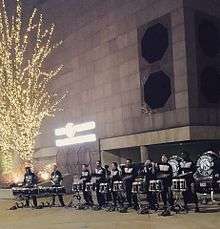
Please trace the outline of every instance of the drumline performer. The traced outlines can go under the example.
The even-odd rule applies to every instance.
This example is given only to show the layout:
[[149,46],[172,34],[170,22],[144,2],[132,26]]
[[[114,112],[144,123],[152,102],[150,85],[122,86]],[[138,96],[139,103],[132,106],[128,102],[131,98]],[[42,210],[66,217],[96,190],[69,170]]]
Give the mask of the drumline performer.
[[143,177],[144,179],[144,183],[146,187],[147,193],[147,199],[149,206],[149,207],[151,210],[155,210],[156,208],[157,200],[156,193],[152,192],[149,191],[149,186],[150,180],[155,180],[156,178],[156,164],[149,159],[145,161],[143,169],[140,170],[139,175]]
[[134,209],[138,209],[137,197],[136,195],[132,195],[132,183],[135,179],[137,175],[133,164],[131,159],[127,159],[126,161],[126,165],[122,168],[122,179],[126,194],[126,198],[128,203],[128,207],[132,207],[132,199],[134,203]]
[[[56,164],[54,164],[53,167],[53,172],[51,174],[51,179],[52,187],[61,187],[61,184],[63,180],[63,178],[61,173],[58,169]],[[60,203],[63,208],[65,205],[63,198],[63,195],[59,194],[58,193],[58,198]],[[53,195],[52,200],[52,206],[56,205],[55,204],[55,197],[57,196]]]
[[96,189],[96,194],[97,200],[99,207],[99,208],[103,207],[105,203],[105,199],[103,194],[99,192],[100,187],[100,183],[104,183],[106,180],[106,172],[104,168],[103,169],[102,164],[100,160],[96,162],[96,166],[94,174],[93,173],[92,177],[95,177],[96,183],[95,181]]
[[172,180],[172,176],[173,174],[171,165],[168,163],[168,159],[166,155],[164,153],[161,157],[161,161],[157,166],[157,174],[158,172],[157,179],[163,180],[162,181],[163,189],[161,194],[164,205],[164,210],[161,215],[166,216],[170,215],[170,211],[168,207],[168,202],[171,210],[173,207],[174,202],[173,197],[171,190]]
[[[37,176],[31,171],[31,167],[30,166],[26,166],[25,169],[25,171],[23,183],[23,187],[27,188],[31,188],[36,187],[37,183]],[[34,207],[37,207],[37,198],[36,196],[32,196],[33,203]],[[26,206],[29,207],[29,199],[31,198],[27,197],[26,200]]]
[[83,193],[83,197],[87,205],[92,206],[93,206],[93,203],[92,196],[91,192],[85,190],[86,186],[86,183],[91,181],[91,174],[88,168],[88,165],[86,164],[82,164],[82,169],[81,176],[79,182],[81,184],[82,184]]
[[195,212],[199,212],[198,201],[197,192],[196,194],[195,186],[195,182],[193,176],[193,175],[196,170],[195,164],[193,162],[189,157],[189,154],[185,151],[183,151],[181,155],[181,157],[185,160],[181,162],[180,163],[180,176],[186,179],[186,186],[187,190],[183,192],[184,206],[185,210],[188,211],[189,194],[190,195],[192,196],[192,199],[195,204]]
[[[110,178],[111,172],[109,169],[109,165],[105,165],[104,167],[105,171],[105,181],[109,186],[110,182]],[[106,195],[106,199],[104,200],[106,200],[106,204],[113,199],[112,198],[112,197],[110,192],[109,191]]]
[[114,211],[117,206],[117,202],[120,201],[118,197],[118,193],[117,192],[113,190],[113,184],[115,181],[119,181],[121,180],[117,162],[112,162],[111,166],[110,177],[110,188],[112,191],[113,207],[111,210]]

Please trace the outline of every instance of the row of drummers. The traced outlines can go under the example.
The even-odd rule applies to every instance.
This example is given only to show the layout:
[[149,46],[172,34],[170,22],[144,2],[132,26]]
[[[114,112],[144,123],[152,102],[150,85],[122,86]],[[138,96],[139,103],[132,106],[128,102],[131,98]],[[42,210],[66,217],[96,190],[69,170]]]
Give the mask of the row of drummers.
[[180,192],[183,196],[185,210],[188,210],[188,203],[191,199],[195,204],[195,212],[199,211],[197,194],[195,187],[195,180],[193,176],[196,170],[196,166],[189,157],[188,152],[183,152],[181,156],[182,160],[180,161],[176,160],[176,164],[169,163],[167,155],[163,154],[159,163],[155,163],[148,159],[143,166],[136,166],[133,164],[131,159],[127,159],[125,166],[118,166],[117,162],[112,162],[110,171],[108,168],[103,168],[101,162],[97,160],[95,170],[92,175],[85,163],[82,168],[82,173],[79,181],[73,184],[73,192],[82,192],[86,203],[93,206],[92,191],[96,192],[96,196],[99,207],[101,208],[105,205],[107,200],[109,199],[107,193],[111,193],[111,198],[115,207],[122,204],[120,201],[121,192],[125,193],[126,200],[128,207],[132,207],[138,209],[139,207],[137,195],[144,192],[147,196],[148,203],[150,209],[155,209],[157,204],[157,192],[161,193],[164,207],[164,215],[169,214],[169,212],[174,206],[173,192]]
[[[215,163],[217,156],[210,152],[206,153],[200,157],[195,165],[190,158],[188,153],[183,152],[180,158],[174,156],[168,159],[164,153],[161,157],[160,162],[156,163],[150,160],[146,161],[143,166],[139,166],[133,163],[131,159],[127,159],[125,165],[118,166],[117,162],[112,162],[110,171],[108,167],[102,167],[101,161],[96,161],[96,168],[92,174],[85,163],[82,166],[82,172],[79,181],[74,183],[72,189],[73,193],[82,193],[85,201],[88,206],[93,206],[95,201],[91,192],[95,192],[98,205],[100,209],[105,206],[107,201],[111,200],[114,207],[121,207],[127,202],[128,207],[139,208],[138,197],[138,193],[146,194],[148,202],[149,208],[154,209],[158,206],[158,202],[157,198],[159,193],[162,198],[164,207],[164,214],[170,213],[168,212],[174,205],[173,192],[179,192],[183,197],[185,210],[187,210],[189,200],[193,200],[195,204],[195,211],[199,211],[197,194],[196,181],[203,187],[213,187],[215,179],[217,182],[219,175],[219,166]],[[62,183],[63,178],[61,173],[58,169],[55,164],[51,176],[51,187],[43,187],[41,191],[37,185],[37,176],[31,171],[30,167],[26,167],[26,171],[22,188],[15,188],[13,194],[22,194],[23,190],[28,193],[25,194],[26,204],[29,205],[29,199],[33,198],[34,206],[37,206],[37,199],[39,192],[48,192],[52,197],[52,205],[55,205],[55,196],[57,195],[62,206],[65,205],[63,198],[64,193]],[[37,189],[38,194],[29,192],[34,188]]]

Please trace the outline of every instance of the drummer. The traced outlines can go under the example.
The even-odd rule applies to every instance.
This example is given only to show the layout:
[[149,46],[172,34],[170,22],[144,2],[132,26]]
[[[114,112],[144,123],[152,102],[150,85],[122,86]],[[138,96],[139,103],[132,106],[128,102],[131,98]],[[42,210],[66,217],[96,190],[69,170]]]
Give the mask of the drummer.
[[105,203],[105,199],[102,193],[99,192],[100,184],[100,183],[104,183],[106,180],[106,172],[104,168],[103,169],[102,164],[100,160],[99,159],[96,163],[96,166],[94,174],[91,176],[95,178],[96,191],[96,195],[99,207],[99,209],[104,206]]
[[[56,164],[54,164],[53,167],[53,172],[51,174],[51,179],[52,187],[60,187],[63,180],[62,174],[61,173],[58,169]],[[63,195],[59,194],[58,197],[60,203],[63,208],[65,206],[63,198]],[[52,204],[54,207],[55,203],[55,195],[53,195],[52,200]]]
[[135,169],[134,165],[132,164],[132,160],[127,158],[125,166],[122,169],[122,178],[123,184],[125,188],[126,194],[126,198],[128,203],[128,207],[132,207],[132,200],[133,198],[134,205],[134,209],[136,209],[137,211],[138,206],[137,199],[136,195],[132,195],[132,183],[135,179],[137,175]]
[[170,215],[170,211],[168,207],[168,201],[171,209],[173,208],[173,204],[174,204],[173,198],[171,190],[172,180],[172,176],[173,174],[171,165],[168,163],[168,159],[166,155],[167,154],[162,154],[161,158],[161,162],[157,165],[157,170],[158,176],[157,174],[157,179],[162,180],[163,186],[162,194],[162,198],[164,205],[164,210],[161,215],[164,216],[166,216]]
[[93,206],[93,203],[92,196],[91,192],[85,191],[86,183],[89,182],[90,182],[91,178],[91,174],[88,168],[88,165],[86,164],[82,164],[82,169],[81,176],[79,181],[80,182],[78,183],[83,185],[83,196],[85,201],[87,205],[92,206]]
[[150,180],[155,180],[156,178],[156,164],[149,159],[148,158],[145,162],[144,167],[140,170],[139,175],[143,177],[144,178],[144,182],[146,186],[147,192],[147,200],[149,204],[149,208],[152,210],[154,210],[156,209],[156,205],[155,207],[157,201],[156,194],[155,192],[150,192],[149,189],[149,184]]
[[186,182],[187,189],[184,193],[183,191],[184,207],[187,212],[188,210],[188,203],[191,195],[192,197],[192,199],[195,204],[195,212],[199,212],[198,202],[198,198],[195,189],[195,182],[193,176],[193,175],[196,170],[196,168],[194,164],[190,158],[188,152],[184,151],[181,153],[181,157],[182,157],[184,161],[180,162],[180,173],[179,177],[184,178],[185,178]]
[[[37,176],[31,171],[31,167],[30,166],[26,166],[25,169],[24,179],[23,183],[23,187],[27,188],[31,188],[36,187],[37,183]],[[37,198],[36,196],[32,196],[33,203],[34,207],[37,207]],[[26,205],[28,208],[30,204],[29,203],[29,199],[31,198],[27,197],[26,200]]]
[[[112,162],[111,166],[110,177],[110,186],[112,191],[113,189],[113,183],[117,181],[120,181],[121,180],[120,176],[117,162]],[[114,191],[112,192],[113,202],[113,206],[112,211],[114,211],[117,206],[118,194],[118,193]]]

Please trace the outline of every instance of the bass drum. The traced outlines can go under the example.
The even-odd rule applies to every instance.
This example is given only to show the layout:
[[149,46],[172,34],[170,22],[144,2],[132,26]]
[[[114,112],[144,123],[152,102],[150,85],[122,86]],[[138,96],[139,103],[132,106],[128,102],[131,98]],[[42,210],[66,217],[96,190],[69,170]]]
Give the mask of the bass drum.
[[177,177],[179,173],[180,167],[180,162],[183,162],[184,161],[183,158],[179,157],[181,156],[173,155],[175,156],[170,157],[168,161],[168,162],[171,166],[173,171],[173,177]]
[[206,177],[211,176],[217,173],[219,161],[219,158],[217,154],[211,151],[208,151],[198,158],[196,165],[197,167],[197,171],[196,171],[198,176]]
[[196,165],[197,168],[195,173],[194,174],[194,178],[196,182],[197,190],[197,191],[202,192],[210,192],[211,190],[215,190],[215,192],[219,192],[219,188],[217,184],[216,174],[219,174],[219,170],[220,160],[219,156],[215,153],[211,151],[208,151],[201,155],[198,159]]

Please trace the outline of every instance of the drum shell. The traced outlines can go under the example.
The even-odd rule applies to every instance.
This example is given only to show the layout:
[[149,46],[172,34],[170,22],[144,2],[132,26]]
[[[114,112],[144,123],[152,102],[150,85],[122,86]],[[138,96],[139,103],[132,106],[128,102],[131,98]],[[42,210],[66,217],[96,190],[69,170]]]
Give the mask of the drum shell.
[[197,180],[195,184],[196,190],[199,193],[209,193],[213,190],[215,185],[214,184],[214,180],[212,179],[200,179],[198,180]]
[[109,184],[107,183],[100,183],[99,186],[99,192],[102,193],[108,193],[110,188]]
[[81,183],[73,183],[72,187],[72,191],[73,193],[78,192],[82,192],[83,190],[83,186],[85,186]]
[[113,183],[113,187],[112,191],[115,192],[120,192],[124,191],[124,189],[123,182],[121,181],[114,181]]
[[180,179],[173,179],[172,182],[171,190],[175,192],[183,192],[187,190],[186,180],[182,178]]
[[51,195],[52,194],[59,195],[67,193],[66,192],[66,190],[64,186],[60,186],[62,187],[53,187]]
[[88,192],[95,191],[96,189],[96,184],[95,183],[87,182],[85,185],[85,191]]
[[12,192],[14,196],[31,196],[38,195],[39,193],[39,189],[37,188],[12,188]]
[[142,181],[136,181],[132,183],[132,193],[146,193],[146,186],[144,182]]
[[150,180],[149,185],[149,191],[152,192],[160,192],[164,190],[163,184],[162,180]]

